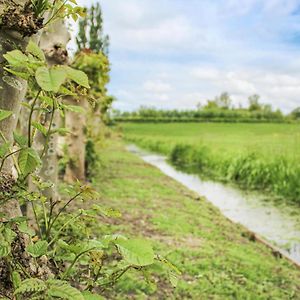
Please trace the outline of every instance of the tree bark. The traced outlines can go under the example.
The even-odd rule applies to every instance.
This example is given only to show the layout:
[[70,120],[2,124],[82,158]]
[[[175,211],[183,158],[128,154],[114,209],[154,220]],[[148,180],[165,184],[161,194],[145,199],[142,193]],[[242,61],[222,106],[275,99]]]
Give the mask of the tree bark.
[[[50,25],[42,34],[40,42],[40,46],[45,53],[49,65],[62,65],[68,63],[68,55],[66,47],[70,39],[70,35],[63,20],[59,20]],[[43,192],[43,195],[55,202],[58,198],[57,188],[58,182],[58,140],[59,138],[57,133],[50,136],[50,137],[45,154],[42,159],[42,168],[40,171],[40,175],[43,180],[47,182],[51,182],[52,186]],[[54,130],[60,127],[60,116],[59,112],[55,111],[52,123],[51,129]],[[39,133],[37,138],[37,142],[42,152],[42,150],[47,142],[46,137]],[[51,113],[46,115],[44,126],[49,127],[51,120]]]
[[[3,145],[6,141],[12,144],[13,140],[13,133],[16,128],[21,106],[21,102],[25,96],[27,88],[26,80],[25,81],[5,72],[3,68],[4,59],[3,55],[10,51],[15,49],[16,45],[21,49],[25,49],[28,43],[29,39],[22,36],[22,33],[6,28],[1,28],[0,31],[0,109],[11,111],[13,112],[12,116],[0,122],[0,132],[2,136],[0,139],[0,146]],[[20,206],[17,200],[9,200],[9,201],[0,206],[0,212],[4,214],[8,219],[22,215],[21,214]],[[8,180],[4,178],[9,178],[13,181],[16,176],[14,173],[14,168],[12,159],[7,159],[0,175],[0,183]],[[13,4],[0,2],[0,16],[8,8],[13,6]],[[27,0],[18,0],[17,3],[23,6],[26,4]],[[4,189],[0,185],[1,190]]]
[[[66,127],[71,133],[67,136],[66,140],[68,151],[69,161],[67,165],[65,174],[64,179],[67,183],[72,183],[78,180],[82,182],[86,181],[85,174],[85,156],[86,138],[85,134],[86,118],[86,114],[67,111],[65,115],[65,119]],[[85,99],[80,99],[78,100],[72,97],[68,97],[65,102],[70,105],[79,105],[84,108],[86,103]]]

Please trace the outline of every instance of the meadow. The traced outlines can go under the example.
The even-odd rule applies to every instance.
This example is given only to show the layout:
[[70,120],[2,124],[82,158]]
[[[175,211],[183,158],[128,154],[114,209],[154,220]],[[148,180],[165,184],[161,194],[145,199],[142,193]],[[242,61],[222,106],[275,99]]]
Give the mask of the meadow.
[[139,124],[135,123],[121,124],[126,140],[147,149],[167,155],[173,164],[199,172],[204,176],[221,181],[237,183],[241,188],[262,190],[285,201],[300,204],[300,128],[300,124],[283,124],[209,123],[162,123],[158,124],[150,123]]

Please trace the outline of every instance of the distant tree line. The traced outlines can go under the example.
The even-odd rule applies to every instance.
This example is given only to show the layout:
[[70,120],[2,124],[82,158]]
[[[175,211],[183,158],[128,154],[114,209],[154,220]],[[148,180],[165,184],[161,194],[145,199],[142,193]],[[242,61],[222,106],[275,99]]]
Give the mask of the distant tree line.
[[121,122],[247,122],[251,123],[274,122],[278,123],[291,122],[300,119],[300,108],[296,109],[288,115],[284,115],[281,110],[278,109],[274,110],[270,104],[264,104],[260,102],[260,96],[256,94],[252,95],[248,98],[248,107],[244,108],[240,105],[239,107],[233,107],[232,100],[227,92],[225,92],[211,100],[208,100],[204,106],[200,102],[194,110],[170,110],[158,109],[151,107],[142,106],[138,110],[131,112],[122,112],[115,110],[113,114],[113,120]]

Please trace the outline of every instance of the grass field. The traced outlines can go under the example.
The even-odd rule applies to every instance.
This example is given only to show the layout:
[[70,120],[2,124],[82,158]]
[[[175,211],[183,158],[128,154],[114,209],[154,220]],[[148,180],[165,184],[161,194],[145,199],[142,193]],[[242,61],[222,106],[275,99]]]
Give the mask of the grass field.
[[246,188],[265,190],[288,201],[292,201],[300,204],[300,124],[244,124],[188,123],[142,124],[130,123],[122,125],[126,139],[148,149],[168,155],[173,163],[198,170],[203,174],[219,180],[235,182]]
[[[182,272],[182,277],[176,289],[172,288],[168,281],[165,271],[160,268],[153,270],[155,285],[148,285],[138,273],[130,273],[120,280],[117,286],[105,295],[107,299],[221,299],[244,299],[255,300],[270,299],[274,300],[293,299],[300,299],[300,272],[286,260],[277,258],[273,255],[270,249],[259,243],[253,242],[242,226],[230,222],[214,207],[208,202],[165,175],[155,168],[145,163],[138,157],[126,151],[122,142],[115,140],[99,152],[101,159],[101,165],[93,181],[97,189],[101,194],[100,205],[116,208],[122,212],[122,217],[110,223],[109,227],[112,231],[129,236],[139,236],[151,241],[157,253],[163,255],[178,267]],[[104,223],[95,224],[97,235],[104,225]]]

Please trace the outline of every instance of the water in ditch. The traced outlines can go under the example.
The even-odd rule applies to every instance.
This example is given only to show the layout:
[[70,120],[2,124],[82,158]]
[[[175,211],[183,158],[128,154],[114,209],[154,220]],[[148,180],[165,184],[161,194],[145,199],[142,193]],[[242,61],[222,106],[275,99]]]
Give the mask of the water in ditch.
[[265,201],[265,196],[255,192],[245,192],[236,187],[209,180],[203,179],[198,175],[185,173],[173,167],[164,156],[146,151],[141,149],[135,145],[128,145],[128,150],[133,153],[139,156],[146,162],[160,169],[162,172],[171,177],[193,191],[204,197],[214,205],[218,207],[224,215],[233,221],[242,224],[250,230],[258,234],[278,247],[282,250],[293,260],[300,263],[300,214],[294,214],[288,207],[278,207],[271,201]]

